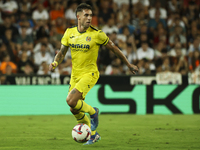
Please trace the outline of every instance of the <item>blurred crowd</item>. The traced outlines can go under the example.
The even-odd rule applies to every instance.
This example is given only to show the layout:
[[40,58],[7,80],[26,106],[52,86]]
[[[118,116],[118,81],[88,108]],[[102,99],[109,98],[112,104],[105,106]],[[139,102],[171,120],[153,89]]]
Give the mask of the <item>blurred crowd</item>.
[[[30,74],[46,75],[51,74],[48,69],[49,64],[52,62],[54,57],[59,50],[61,45],[60,41],[64,33],[67,28],[77,24],[75,12],[77,5],[83,2],[90,4],[93,8],[93,16],[92,25],[97,28],[105,32],[108,36],[120,49],[131,63],[136,64],[139,68],[138,74],[143,75],[155,75],[156,73],[166,71],[177,72],[184,75],[199,69],[200,65],[200,0],[0,0],[0,72],[7,75],[20,74],[32,75]],[[97,64],[101,74],[110,75],[118,75],[131,74],[125,64],[110,51],[105,46],[101,46],[99,52]],[[64,60],[56,70],[55,74],[62,75],[67,75],[71,74],[71,58],[69,50]]]

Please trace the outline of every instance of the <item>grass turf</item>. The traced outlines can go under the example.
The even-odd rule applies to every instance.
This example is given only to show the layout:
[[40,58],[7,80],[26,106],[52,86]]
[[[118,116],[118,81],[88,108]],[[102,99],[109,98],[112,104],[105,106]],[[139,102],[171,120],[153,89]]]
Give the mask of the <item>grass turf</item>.
[[94,150],[98,150],[102,149],[107,150],[200,150],[200,115],[100,115],[100,123],[98,129],[98,131],[102,138],[99,142],[88,146],[84,146],[74,141],[71,136],[71,131],[76,122],[72,115],[60,115],[56,116],[0,116],[0,150],[52,150],[50,149],[59,150]]

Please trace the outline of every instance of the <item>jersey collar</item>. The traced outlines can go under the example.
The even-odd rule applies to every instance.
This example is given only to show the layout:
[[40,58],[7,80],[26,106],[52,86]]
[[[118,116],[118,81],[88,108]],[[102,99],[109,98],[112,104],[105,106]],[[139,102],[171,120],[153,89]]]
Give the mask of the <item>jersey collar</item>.
[[83,33],[85,33],[90,27],[85,31],[84,32],[80,32],[78,29],[78,25],[77,27],[77,31],[82,34]]

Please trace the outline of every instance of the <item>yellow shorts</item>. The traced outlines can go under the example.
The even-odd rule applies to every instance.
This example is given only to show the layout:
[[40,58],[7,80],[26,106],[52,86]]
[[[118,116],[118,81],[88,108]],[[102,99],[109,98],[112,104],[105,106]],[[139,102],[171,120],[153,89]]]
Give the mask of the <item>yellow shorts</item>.
[[90,90],[97,82],[99,78],[99,72],[90,73],[92,72],[81,75],[77,77],[71,76],[70,83],[69,92],[74,88],[76,88],[78,91],[82,93],[82,97],[84,100],[86,95]]

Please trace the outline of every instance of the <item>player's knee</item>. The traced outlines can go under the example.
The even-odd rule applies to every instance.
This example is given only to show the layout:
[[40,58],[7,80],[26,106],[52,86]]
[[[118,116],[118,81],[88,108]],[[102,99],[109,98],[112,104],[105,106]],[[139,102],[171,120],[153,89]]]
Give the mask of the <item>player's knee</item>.
[[71,111],[73,115],[74,113],[74,115],[79,113],[80,112],[70,107],[70,111]]
[[67,97],[66,101],[69,106],[73,108],[73,107],[77,106],[76,105],[72,98],[68,97]]

